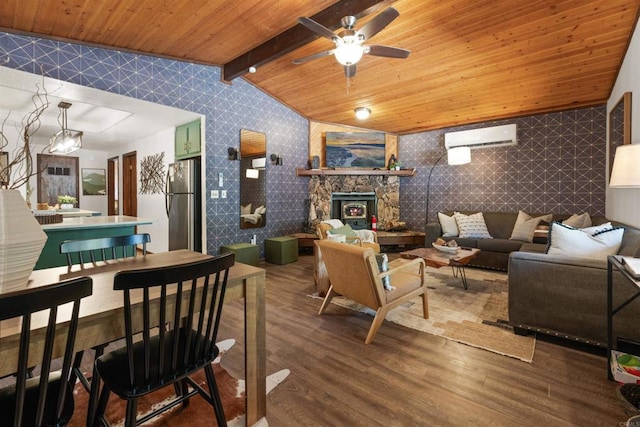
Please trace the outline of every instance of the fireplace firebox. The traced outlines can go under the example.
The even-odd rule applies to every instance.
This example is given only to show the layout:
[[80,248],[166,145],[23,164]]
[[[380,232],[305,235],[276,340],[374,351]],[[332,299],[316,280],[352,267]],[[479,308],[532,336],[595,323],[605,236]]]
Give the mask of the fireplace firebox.
[[331,196],[332,209],[331,218],[336,218],[341,220],[344,224],[348,224],[354,229],[369,229],[371,226],[371,216],[376,215],[377,209],[377,200],[375,192],[333,192]]

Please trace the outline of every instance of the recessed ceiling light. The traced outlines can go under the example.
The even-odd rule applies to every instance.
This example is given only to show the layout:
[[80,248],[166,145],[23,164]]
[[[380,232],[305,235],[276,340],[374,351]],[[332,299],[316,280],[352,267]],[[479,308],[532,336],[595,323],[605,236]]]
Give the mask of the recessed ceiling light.
[[355,114],[358,119],[365,119],[369,117],[371,113],[370,109],[366,107],[359,107],[354,110]]

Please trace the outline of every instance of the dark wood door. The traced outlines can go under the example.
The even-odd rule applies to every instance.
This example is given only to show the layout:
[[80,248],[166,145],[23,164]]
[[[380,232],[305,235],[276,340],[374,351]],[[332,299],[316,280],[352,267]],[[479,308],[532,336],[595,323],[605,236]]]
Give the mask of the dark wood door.
[[119,157],[116,157],[108,159],[107,172],[107,182],[108,210],[107,215],[118,215],[119,211],[119,181],[120,183],[119,174]]
[[137,157],[136,152],[131,152],[123,155],[123,174],[122,179],[123,183],[122,202],[122,215],[137,216]]

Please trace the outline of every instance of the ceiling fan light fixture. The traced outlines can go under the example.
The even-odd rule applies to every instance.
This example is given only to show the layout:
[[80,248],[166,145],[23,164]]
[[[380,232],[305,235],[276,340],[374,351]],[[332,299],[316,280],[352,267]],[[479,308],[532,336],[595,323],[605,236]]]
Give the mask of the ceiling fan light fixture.
[[334,51],[335,58],[341,65],[348,66],[356,64],[362,57],[364,53],[363,48],[359,43],[348,42],[338,45]]
[[361,120],[365,119],[369,117],[371,113],[370,109],[366,107],[359,107],[354,110],[355,112],[356,118],[360,119]]

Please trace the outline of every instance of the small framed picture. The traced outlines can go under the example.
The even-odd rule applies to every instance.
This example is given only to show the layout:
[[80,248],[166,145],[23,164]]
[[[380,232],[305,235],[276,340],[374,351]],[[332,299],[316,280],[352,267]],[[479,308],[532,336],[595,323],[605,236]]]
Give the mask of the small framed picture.
[[96,169],[82,168],[82,195],[106,195],[106,169]]

